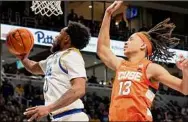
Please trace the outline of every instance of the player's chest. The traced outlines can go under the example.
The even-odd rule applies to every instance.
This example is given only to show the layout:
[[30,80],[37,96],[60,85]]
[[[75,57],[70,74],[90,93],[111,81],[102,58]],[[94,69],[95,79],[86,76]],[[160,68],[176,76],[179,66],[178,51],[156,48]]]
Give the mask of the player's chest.
[[59,71],[60,57],[58,55],[54,55],[54,56],[49,59],[48,59],[46,67],[46,76],[50,76],[54,73],[58,73]]
[[128,80],[137,82],[141,82],[143,80],[143,76],[145,75],[141,67],[140,69],[140,66],[128,67],[124,67],[122,66],[116,73],[116,79],[119,81],[126,81]]
[[117,72],[117,79],[118,81],[122,81],[129,80],[138,82],[142,81],[143,77],[143,73],[141,72],[128,70],[126,71],[121,71]]

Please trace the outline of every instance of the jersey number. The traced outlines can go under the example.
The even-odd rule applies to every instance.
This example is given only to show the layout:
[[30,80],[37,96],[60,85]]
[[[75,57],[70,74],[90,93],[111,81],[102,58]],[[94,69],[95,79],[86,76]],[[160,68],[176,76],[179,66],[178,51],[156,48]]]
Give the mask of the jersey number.
[[130,92],[130,88],[132,84],[132,82],[131,81],[127,81],[125,82],[120,82],[119,86],[120,84],[119,89],[119,95],[128,95]]

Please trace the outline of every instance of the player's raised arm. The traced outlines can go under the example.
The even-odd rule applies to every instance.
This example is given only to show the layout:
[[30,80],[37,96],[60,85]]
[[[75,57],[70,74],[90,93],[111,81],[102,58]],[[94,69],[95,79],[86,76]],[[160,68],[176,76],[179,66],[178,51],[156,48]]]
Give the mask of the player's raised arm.
[[26,69],[28,71],[33,74],[44,74],[38,62],[33,61],[28,59],[28,56],[30,52],[34,45],[34,37],[32,33],[28,29],[24,28],[17,28],[19,29],[14,29],[9,32],[6,38],[6,44],[8,49],[10,53],[14,55],[21,60],[22,63]]
[[178,68],[181,70],[182,70],[183,77],[184,78],[180,79],[172,75],[165,69],[161,66],[157,64],[155,64],[153,63],[148,66],[148,70],[149,74],[151,74],[154,79],[164,84],[169,87],[178,91],[185,95],[188,95],[188,59],[186,59],[182,57],[181,56],[181,60],[178,62],[177,63]]
[[[26,69],[28,71],[33,74],[39,75],[43,75],[44,73],[40,65],[39,66],[39,62],[33,61],[27,58],[27,56],[18,56],[17,55],[18,59],[19,57],[22,63]],[[41,65],[45,64],[45,62],[43,61],[41,61]]]
[[113,13],[115,11],[120,7],[123,2],[124,1],[116,1],[106,9],[105,13],[100,30],[98,38],[97,51],[97,53],[100,58],[105,64],[106,65],[113,70],[116,70],[119,65],[120,65],[121,61],[121,59],[117,57],[113,53],[110,48],[110,34],[109,36],[110,24],[111,16]]

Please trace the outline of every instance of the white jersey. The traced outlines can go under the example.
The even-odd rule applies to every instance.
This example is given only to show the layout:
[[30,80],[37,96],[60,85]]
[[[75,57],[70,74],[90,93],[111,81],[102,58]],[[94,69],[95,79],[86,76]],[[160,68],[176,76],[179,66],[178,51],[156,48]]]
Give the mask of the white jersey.
[[[45,75],[45,80],[43,88],[44,93],[45,105],[48,105],[55,102],[56,101],[68,90],[71,88],[71,79],[79,77],[83,77],[86,78],[86,75],[85,64],[82,56],[78,50],[74,48],[70,48],[64,51],[61,51],[51,55],[45,60],[40,61],[39,64],[43,71]],[[57,113],[65,111],[76,108],[84,108],[84,106],[81,100],[79,99],[74,102],[73,103],[52,113]]]

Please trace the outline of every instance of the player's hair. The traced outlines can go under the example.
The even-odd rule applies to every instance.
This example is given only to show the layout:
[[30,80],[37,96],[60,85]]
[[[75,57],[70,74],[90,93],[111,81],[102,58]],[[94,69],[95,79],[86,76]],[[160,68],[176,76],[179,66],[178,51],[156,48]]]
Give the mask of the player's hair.
[[66,31],[70,37],[71,41],[71,43],[75,48],[79,49],[79,50],[84,48],[85,47],[86,47],[89,42],[90,37],[90,33],[88,28],[82,24],[81,23],[69,21],[68,27],[67,27]]
[[151,42],[152,46],[152,55],[148,57],[149,59],[153,61],[154,59],[158,60],[165,61],[165,62],[173,57],[176,54],[173,52],[169,51],[169,48],[172,48],[179,44],[179,39],[175,37],[172,37],[172,32],[176,26],[172,23],[170,22],[170,18],[167,18],[167,19],[161,22],[148,31],[147,32],[143,32],[143,34],[145,34]]

